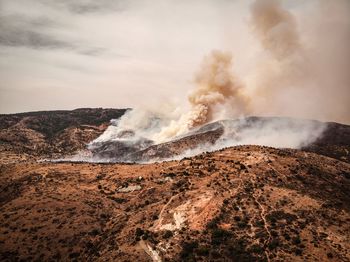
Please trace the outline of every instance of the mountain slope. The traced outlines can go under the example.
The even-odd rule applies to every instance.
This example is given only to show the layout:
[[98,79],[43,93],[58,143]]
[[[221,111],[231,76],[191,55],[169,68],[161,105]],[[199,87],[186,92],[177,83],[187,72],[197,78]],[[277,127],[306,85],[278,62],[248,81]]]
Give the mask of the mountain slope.
[[[245,143],[245,135],[262,128],[272,121],[265,133],[284,130],[286,135],[281,138],[293,140],[289,135],[304,126],[319,127],[323,134],[301,150],[285,149],[250,145],[230,147],[178,160],[149,164],[96,163],[72,162],[40,162],[42,158],[69,156],[82,149],[105,130],[111,118],[119,118],[126,110],[92,109],[82,109],[73,111],[40,112],[0,116],[0,196],[0,261],[234,261],[350,261],[350,199],[349,126],[333,123],[323,123],[315,121],[252,117],[241,120],[228,120],[215,122],[201,127],[171,141],[156,145],[152,141],[142,140],[133,144],[103,143],[93,149],[94,154],[115,158],[128,157],[136,161],[155,160],[178,157],[187,150],[195,150],[199,145],[202,152],[219,142],[223,145],[231,139]],[[127,138],[132,132],[124,134]]]
[[350,126],[331,122],[332,123],[327,123],[327,127],[321,136],[317,140],[303,148],[305,150],[310,152],[314,152],[319,154],[331,157],[350,163]]
[[281,261],[326,260],[332,258],[336,261],[348,261],[350,257],[349,229],[350,213],[350,165],[344,162],[310,153],[293,150],[253,146],[239,146],[182,160],[144,165],[72,163],[41,163],[31,162],[3,165],[1,169],[0,220],[0,260],[61,260],[74,259],[90,261],[197,261]]
[[94,109],[86,108],[69,111],[45,111],[24,113],[4,115],[0,115],[0,148],[2,152],[6,151],[11,152],[16,155],[23,155],[43,157],[51,157],[55,155],[64,155],[71,154],[85,148],[86,144],[99,136],[107,127],[111,119],[117,119],[125,113],[126,109],[106,109],[98,108]]
[[104,159],[109,161],[122,162],[137,162],[160,161],[169,159],[180,158],[187,155],[194,155],[206,151],[210,151],[224,147],[242,144],[263,144],[279,145],[279,147],[296,147],[309,152],[313,152],[327,156],[350,163],[350,126],[336,123],[318,122],[320,121],[275,117],[248,117],[240,119],[216,121],[205,125],[188,133],[164,143],[156,144],[152,141],[147,139],[137,140],[132,136],[129,140],[124,138],[117,140],[93,143],[89,148],[96,159]]

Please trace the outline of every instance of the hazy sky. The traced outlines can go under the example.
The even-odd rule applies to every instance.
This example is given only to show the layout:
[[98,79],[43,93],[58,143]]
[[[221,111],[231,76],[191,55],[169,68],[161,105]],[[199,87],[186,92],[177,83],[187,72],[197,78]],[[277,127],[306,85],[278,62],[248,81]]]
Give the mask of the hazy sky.
[[181,100],[185,97],[192,84],[193,74],[204,55],[214,48],[232,49],[234,47],[240,50],[237,56],[250,54],[244,51],[250,35],[243,29],[233,45],[228,44],[234,35],[230,32],[246,25],[245,18],[249,15],[247,1],[206,0],[182,1],[152,0],[98,0],[0,0],[0,112],[5,113],[49,109],[71,109],[79,107],[132,107],[138,104],[169,97]]
[[[38,110],[71,109],[82,107],[110,107],[117,108],[155,105],[171,103],[186,103],[187,94],[193,87],[194,73],[198,70],[202,57],[216,49],[233,52],[233,69],[242,81],[248,81],[256,67],[257,61],[265,61],[269,59],[254,35],[249,21],[251,0],[4,0],[0,0],[0,113],[8,113]],[[349,53],[333,56],[332,50],[343,50],[348,44],[350,32],[348,11],[350,5],[336,5],[328,25],[335,23],[345,25],[344,30],[338,32],[336,37],[327,36],[333,29],[325,31],[320,21],[329,19],[327,7],[317,21],[312,19],[312,11],[319,2],[327,3],[339,1],[317,0],[302,1],[282,0],[283,6],[296,17],[300,34],[307,45],[325,45],[329,39],[334,39],[327,49],[328,57],[321,55],[325,60],[332,56],[337,61],[342,57],[346,66]],[[332,100],[341,100],[342,120],[346,114],[349,88],[343,84],[343,90]],[[335,93],[331,88],[321,96],[326,98]],[[319,107],[315,106],[315,114],[309,114],[320,119]],[[335,110],[327,119],[337,119]],[[338,71],[339,62],[335,62],[334,71]],[[345,34],[347,38],[343,41],[338,37]],[[348,79],[345,66],[343,66],[344,76]],[[320,31],[315,30],[315,23],[319,24]],[[334,101],[330,101],[329,108],[334,107]],[[338,43],[343,43],[341,48],[337,48]],[[338,12],[344,12],[343,16],[338,16]],[[334,84],[333,78],[330,87]]]

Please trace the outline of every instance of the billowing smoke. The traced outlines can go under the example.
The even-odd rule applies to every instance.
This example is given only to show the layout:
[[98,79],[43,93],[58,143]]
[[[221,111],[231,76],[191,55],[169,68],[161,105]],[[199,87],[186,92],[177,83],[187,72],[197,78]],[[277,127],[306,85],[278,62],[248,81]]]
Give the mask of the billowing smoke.
[[298,24],[295,14],[283,8],[281,1],[273,0],[260,0],[254,2],[251,7],[251,16],[250,23],[252,31],[263,48],[262,59],[257,59],[256,65],[248,81],[249,95],[252,99],[252,109],[255,114],[264,115],[279,115],[345,122],[350,122],[350,87],[350,74],[346,72],[350,65],[350,2],[341,0],[335,1],[319,1],[313,4],[310,13],[299,14],[300,22]]
[[281,60],[291,56],[300,51],[301,47],[299,36],[297,30],[295,18],[291,13],[281,7],[280,2],[276,0],[260,0],[254,2],[251,7],[252,23],[253,28],[256,34],[259,38],[264,48],[270,52],[276,59]]
[[232,71],[232,57],[230,53],[215,50],[209,55],[204,58],[199,71],[196,75],[195,80],[196,88],[192,91],[188,97],[190,108],[189,112],[181,116],[179,120],[172,121],[169,126],[164,127],[159,134],[154,137],[156,141],[160,142],[168,140],[169,138],[183,134],[195,127],[203,125],[212,121],[215,119],[215,114],[218,110],[219,105],[229,107],[233,107],[241,114],[245,113],[247,105],[246,99],[242,93],[242,86],[233,74]]
[[[182,155],[177,152],[177,156],[189,155],[239,144],[255,144],[279,147],[300,148],[314,141],[325,129],[326,125],[319,122],[295,120],[284,118],[267,118],[262,121],[248,121],[249,125],[245,124],[248,115],[268,115],[350,122],[350,75],[348,71],[350,67],[350,2],[341,0],[335,1],[319,1],[313,12],[314,21],[307,26],[303,24],[306,36],[301,34],[297,18],[293,13],[285,9],[279,0],[257,0],[250,6],[250,29],[263,50],[256,59],[254,69],[243,80],[233,73],[232,53],[215,50],[205,57],[194,79],[194,90],[188,95],[188,111],[178,115],[179,110],[175,109],[167,114],[162,110],[156,111],[133,110],[116,122],[99,138],[90,145],[93,150],[101,152],[102,144],[106,149],[106,143],[110,143],[108,151],[113,152],[120,150],[128,155],[127,161],[132,161],[146,155],[151,159],[151,155],[159,157],[157,150],[164,152],[163,158],[171,158],[173,152],[167,148],[168,144],[159,145],[168,141],[180,141],[185,147]],[[201,140],[198,144],[188,147],[186,136],[209,132],[213,138],[210,142]],[[328,36],[322,32],[313,36],[311,32],[323,24],[330,25],[329,33],[333,38],[327,42]],[[224,118],[241,120],[230,122],[211,123]]]
[[210,122],[214,119],[214,112],[218,104],[226,104],[226,106],[231,106],[237,109],[241,113],[245,113],[246,109],[246,99],[242,93],[242,86],[237,78],[232,73],[232,58],[231,54],[215,50],[209,56],[204,58],[200,71],[197,74],[195,80],[197,87],[189,96],[189,101],[192,107],[192,110],[196,112],[197,118],[191,119],[188,126],[191,128]]
[[306,99],[300,99],[305,93],[306,89],[311,86],[310,79],[310,65],[299,36],[296,20],[292,13],[282,7],[280,1],[274,0],[260,0],[254,2],[251,6],[251,15],[250,24],[253,32],[263,49],[264,60],[258,61],[253,73],[255,82],[250,82],[251,90],[249,96],[254,97],[254,102],[253,106],[255,114],[282,115],[300,117],[308,116],[305,113],[299,114],[300,103]]

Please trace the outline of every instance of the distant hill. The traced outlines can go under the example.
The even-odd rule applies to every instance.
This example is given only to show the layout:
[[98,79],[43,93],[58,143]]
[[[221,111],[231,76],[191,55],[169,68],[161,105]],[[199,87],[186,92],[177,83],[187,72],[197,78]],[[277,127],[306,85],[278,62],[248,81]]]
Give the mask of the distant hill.
[[330,157],[344,161],[350,163],[350,126],[337,123],[331,122],[327,124],[327,128],[319,138],[314,142],[304,148],[302,148],[306,151],[313,152]]
[[306,120],[276,117],[247,117],[243,119],[233,120],[222,120],[207,124],[165,143],[155,144],[151,141],[144,140],[136,141],[132,138],[130,140],[124,139],[120,140],[97,143],[91,146],[92,153],[98,158],[129,162],[140,161],[159,161],[180,156],[187,152],[192,150],[194,154],[210,150],[210,148],[219,149],[226,145],[235,144],[230,141],[235,141],[238,143],[246,143],[245,138],[247,133],[252,133],[252,139],[254,142],[254,136],[258,136],[260,131],[264,133],[273,132],[280,133],[293,131],[302,133],[305,126],[310,130],[306,130],[312,135],[313,129],[322,129],[322,133],[318,136],[316,140],[301,146],[301,149],[309,152],[313,152],[350,163],[350,126],[336,123],[321,122],[312,120]]
[[43,111],[14,114],[0,115],[0,146],[2,149],[19,153],[26,153],[37,156],[51,156],[57,154],[69,154],[81,149],[85,148],[86,144],[99,136],[107,127],[111,119],[116,119],[123,115],[127,109],[82,108],[70,111]]

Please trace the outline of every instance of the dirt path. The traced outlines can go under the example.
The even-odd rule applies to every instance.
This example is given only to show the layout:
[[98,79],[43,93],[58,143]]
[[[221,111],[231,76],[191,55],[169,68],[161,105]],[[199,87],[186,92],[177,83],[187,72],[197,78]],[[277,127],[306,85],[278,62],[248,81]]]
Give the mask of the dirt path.
[[142,249],[150,256],[153,262],[162,262],[162,260],[157,251],[150,246],[149,244],[142,240],[140,240],[139,244]]
[[255,202],[258,204],[260,212],[260,216],[264,223],[264,226],[265,230],[269,236],[267,240],[264,242],[265,252],[266,257],[268,262],[270,261],[269,255],[270,257],[270,252],[267,250],[267,246],[271,239],[271,233],[269,229],[268,228],[266,218],[266,213],[265,209],[258,200],[258,196],[257,198],[253,193],[252,196]]
[[161,226],[162,224],[163,218],[163,214],[166,208],[168,207],[175,197],[176,197],[180,194],[178,194],[171,196],[168,202],[163,206],[159,214],[158,219],[154,226],[153,227],[154,231],[155,230]]

